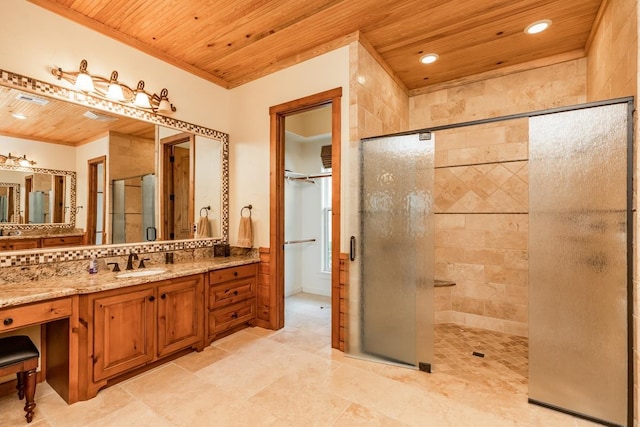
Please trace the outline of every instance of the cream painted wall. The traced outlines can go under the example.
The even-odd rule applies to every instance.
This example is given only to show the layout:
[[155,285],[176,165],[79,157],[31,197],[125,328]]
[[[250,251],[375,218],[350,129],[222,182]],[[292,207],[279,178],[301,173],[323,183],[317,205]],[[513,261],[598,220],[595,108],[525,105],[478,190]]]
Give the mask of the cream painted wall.
[[[230,188],[230,244],[236,244],[240,210],[244,205],[253,204],[252,216],[254,221],[254,247],[269,247],[269,190],[270,148],[270,128],[269,107],[342,86],[341,118],[342,124],[343,165],[349,163],[344,157],[349,138],[349,47],[343,47],[231,90],[229,115],[230,119]],[[342,169],[343,183],[348,176],[348,171]],[[343,251],[346,246],[343,240]]]
[[108,77],[113,70],[118,70],[120,81],[134,87],[140,79],[145,80],[145,86],[149,91],[159,93],[162,88],[168,88],[170,101],[176,106],[177,112],[173,114],[175,118],[226,132],[228,131],[229,115],[228,105],[229,91],[98,33],[72,22],[24,0],[3,0],[0,21],[0,68],[61,85],[67,84],[56,80],[50,72],[51,67],[60,67],[66,70],[77,70],[81,60],[86,58],[90,73]]
[[74,170],[75,166],[75,153],[73,147],[56,144],[46,143],[24,139],[5,136],[0,135],[0,153],[5,154],[10,153],[17,156],[26,155],[28,159],[36,161],[35,167],[42,168],[68,170]]
[[[75,156],[76,162],[74,169],[77,173],[77,195],[76,206],[82,206],[76,217],[76,228],[80,228],[86,230],[86,221],[88,202],[88,160],[107,155],[107,167],[105,168],[107,187],[105,190],[105,203],[107,207],[106,212],[108,214],[110,204],[109,173],[108,163],[109,159],[108,153],[109,147],[109,137],[106,135],[94,141],[80,146],[75,149]],[[105,231],[108,237],[110,230],[110,221],[105,221]]]

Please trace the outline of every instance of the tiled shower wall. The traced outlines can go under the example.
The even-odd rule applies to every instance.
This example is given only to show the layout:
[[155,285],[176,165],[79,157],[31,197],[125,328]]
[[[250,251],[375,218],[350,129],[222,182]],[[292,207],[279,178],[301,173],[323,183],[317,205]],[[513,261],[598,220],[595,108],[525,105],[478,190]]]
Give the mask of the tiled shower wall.
[[528,271],[527,265],[528,211],[528,119],[510,121],[436,132],[435,197],[435,236],[436,278],[455,281],[455,287],[436,290],[436,322],[449,322],[525,336],[527,332]]
[[[451,322],[523,336],[527,336],[528,290],[528,122],[525,118],[497,123],[436,132],[435,182],[436,238],[436,278],[456,281],[456,287],[436,289],[436,322]],[[586,59],[582,59],[410,97],[410,128],[418,129],[582,103],[586,101]]]

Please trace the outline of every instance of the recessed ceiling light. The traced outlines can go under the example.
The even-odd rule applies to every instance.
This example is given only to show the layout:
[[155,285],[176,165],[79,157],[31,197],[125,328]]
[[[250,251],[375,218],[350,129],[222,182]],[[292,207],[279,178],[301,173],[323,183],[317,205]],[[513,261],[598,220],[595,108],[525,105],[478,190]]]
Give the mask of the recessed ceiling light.
[[537,21],[527,26],[524,31],[528,34],[536,34],[546,30],[552,23],[552,21],[548,19],[544,19],[544,20]]
[[439,57],[439,55],[434,53],[430,53],[420,57],[420,62],[424,64],[430,64],[436,62]]
[[23,120],[27,119],[27,116],[21,113],[12,113],[12,116],[17,119]]

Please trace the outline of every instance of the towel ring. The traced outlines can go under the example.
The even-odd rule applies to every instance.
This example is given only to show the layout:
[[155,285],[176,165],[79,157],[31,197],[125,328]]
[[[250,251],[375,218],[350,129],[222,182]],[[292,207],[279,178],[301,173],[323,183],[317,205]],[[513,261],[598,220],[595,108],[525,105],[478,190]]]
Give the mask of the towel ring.
[[[200,217],[208,217],[208,212],[211,208],[210,206],[206,206],[202,208],[201,207],[200,213]],[[205,212],[204,216],[203,214],[203,209]]]
[[250,203],[249,205],[245,206],[241,209],[241,217],[244,217],[244,210],[247,209],[249,210],[249,218],[251,218],[252,206]]

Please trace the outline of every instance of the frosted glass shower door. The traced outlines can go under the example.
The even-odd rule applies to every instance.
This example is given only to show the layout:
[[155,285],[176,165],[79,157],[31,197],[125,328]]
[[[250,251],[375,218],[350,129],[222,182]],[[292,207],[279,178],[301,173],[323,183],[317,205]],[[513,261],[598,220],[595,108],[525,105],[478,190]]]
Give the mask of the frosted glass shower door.
[[433,358],[433,289],[434,239],[432,206],[434,173],[433,169],[434,147],[433,139],[426,139],[426,135],[414,134],[363,140],[360,145],[360,198],[359,213],[360,227],[354,268],[359,268],[359,283],[350,284],[349,340],[347,350],[350,354],[383,361],[427,369]]
[[627,425],[628,382],[627,313],[628,260],[627,147],[628,104],[624,103],[563,112],[530,118],[529,145],[530,208],[529,219],[529,391],[530,401],[604,421],[613,425]]
[[156,216],[155,202],[156,184],[156,178],[154,174],[150,174],[142,176],[142,241],[152,241],[156,240],[155,216]]

